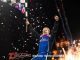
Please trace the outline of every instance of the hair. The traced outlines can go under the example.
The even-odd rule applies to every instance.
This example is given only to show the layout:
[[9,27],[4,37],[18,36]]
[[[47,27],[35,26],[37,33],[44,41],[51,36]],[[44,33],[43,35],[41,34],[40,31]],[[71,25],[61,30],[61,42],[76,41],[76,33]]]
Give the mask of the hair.
[[48,27],[44,27],[42,31],[43,34],[45,28],[47,28],[50,33],[50,28]]

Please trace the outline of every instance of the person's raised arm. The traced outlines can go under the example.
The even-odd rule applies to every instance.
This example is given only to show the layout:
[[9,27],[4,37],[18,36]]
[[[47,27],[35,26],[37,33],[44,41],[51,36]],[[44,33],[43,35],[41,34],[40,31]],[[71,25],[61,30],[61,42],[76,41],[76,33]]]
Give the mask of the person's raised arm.
[[64,48],[62,48],[62,50],[64,54],[64,56],[66,56],[66,52]]
[[39,38],[40,37],[39,33],[35,31],[31,24],[30,24],[28,20],[26,21],[28,22],[26,22],[28,26],[28,30],[31,32],[32,32],[33,35],[35,35],[35,37]]

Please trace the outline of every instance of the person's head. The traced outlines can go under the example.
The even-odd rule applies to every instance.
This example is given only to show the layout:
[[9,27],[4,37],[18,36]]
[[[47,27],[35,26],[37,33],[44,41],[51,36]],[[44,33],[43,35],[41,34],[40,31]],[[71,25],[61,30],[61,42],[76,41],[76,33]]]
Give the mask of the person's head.
[[59,21],[59,16],[57,15],[55,15],[54,18],[56,21]]
[[60,47],[60,43],[57,42],[56,45],[56,47]]
[[49,34],[50,33],[50,29],[48,27],[44,27],[42,31],[43,34]]
[[78,43],[78,46],[80,46],[80,43]]
[[56,54],[57,56],[58,52],[57,50],[53,50],[52,52],[55,56]]

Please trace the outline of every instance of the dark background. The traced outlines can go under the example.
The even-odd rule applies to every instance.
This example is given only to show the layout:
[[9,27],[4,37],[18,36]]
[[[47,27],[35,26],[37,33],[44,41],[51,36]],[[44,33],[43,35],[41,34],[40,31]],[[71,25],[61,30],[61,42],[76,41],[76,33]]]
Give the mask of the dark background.
[[[80,27],[79,29],[80,23],[80,19],[79,21],[80,17],[80,14],[79,16],[80,12],[80,8],[79,5],[80,7],[80,2],[77,0],[62,0],[65,13],[68,20],[68,23],[73,37],[73,39],[79,39],[80,31]],[[39,4],[43,4],[42,5],[44,9],[43,10],[45,13],[45,15],[50,16],[55,16],[53,15],[58,14],[56,11],[55,3],[54,0],[32,0],[32,1],[29,5],[30,8],[35,8],[39,6]],[[57,0],[55,1],[59,1],[61,0]],[[36,14],[36,13],[35,12],[35,14]],[[50,20],[49,21],[50,23]],[[51,21],[51,23],[52,23],[52,22]]]
[[80,39],[79,35],[80,37],[80,4],[78,0],[63,0],[64,7],[68,21],[69,26],[72,33],[74,39]]
[[[18,51],[15,48],[19,49],[18,52],[23,52],[27,51],[32,54],[36,53],[34,54],[36,54],[38,50],[38,45],[36,45],[36,43],[38,44],[38,40],[35,39],[37,38],[32,37],[32,36],[29,31],[27,34],[25,31],[25,21],[23,21],[24,16],[21,13],[21,12],[13,8],[7,4],[5,4],[1,2],[0,1],[0,5],[4,5],[4,7],[2,7],[0,6],[1,11],[0,12],[3,15],[0,15],[1,19],[0,17],[0,24],[1,22],[0,27],[0,52],[2,56],[6,54],[7,55],[10,49],[10,51]],[[52,28],[54,22],[53,19],[52,19],[55,14],[59,14],[56,11],[56,6],[55,8],[54,0],[31,0],[33,1],[29,3],[29,8],[34,10],[29,12],[32,14],[30,16],[29,14],[29,19],[30,23],[34,23],[36,25],[33,25],[33,29],[34,27],[38,33],[41,33],[42,28],[46,25],[45,24],[51,28]],[[75,39],[80,39],[79,34],[80,36],[80,14],[79,16],[80,12],[80,4],[79,0],[78,1],[76,0],[62,0],[63,2],[64,9],[66,16],[68,20],[68,23],[74,40]],[[38,24],[37,20],[41,21]],[[43,8],[41,9],[40,10],[40,5]],[[26,44],[25,47],[23,47],[24,45],[24,43]],[[10,13],[10,10],[14,11]],[[36,17],[41,17],[37,19]],[[15,16],[17,16],[16,20],[15,17]],[[11,17],[9,16],[12,15]],[[33,18],[32,20],[30,19]],[[36,9],[37,7],[37,11]],[[33,20],[34,18],[34,22]],[[23,26],[24,24],[24,28]],[[27,41],[25,42],[23,41]],[[43,17],[45,18],[42,18]]]

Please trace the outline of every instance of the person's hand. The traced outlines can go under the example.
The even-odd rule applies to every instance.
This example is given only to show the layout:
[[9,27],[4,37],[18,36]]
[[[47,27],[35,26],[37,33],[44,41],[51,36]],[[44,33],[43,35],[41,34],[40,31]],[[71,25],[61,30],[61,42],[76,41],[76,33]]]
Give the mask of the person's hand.
[[26,24],[29,25],[30,24],[28,20],[26,20]]

